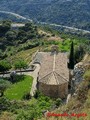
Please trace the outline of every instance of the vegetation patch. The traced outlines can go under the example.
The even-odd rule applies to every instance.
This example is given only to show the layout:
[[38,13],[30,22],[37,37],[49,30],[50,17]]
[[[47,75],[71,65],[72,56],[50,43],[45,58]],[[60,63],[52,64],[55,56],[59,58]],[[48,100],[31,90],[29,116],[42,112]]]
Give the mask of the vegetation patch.
[[[41,119],[41,118],[47,110],[55,109],[55,108],[59,107],[60,104],[61,106],[62,101],[59,99],[51,99],[51,98],[46,96],[41,93],[42,92],[37,91],[34,97],[32,97],[29,101],[27,100],[17,100],[11,101],[4,97],[1,97],[0,100],[1,109],[0,113],[1,111],[0,120],[1,118],[4,119],[4,116],[7,118],[5,115],[5,114],[7,110],[8,114],[12,114],[12,117],[14,117],[14,120],[33,120],[35,118],[36,120]],[[11,116],[8,117],[11,119]]]
[[21,80],[17,80],[20,81],[16,83],[11,85],[11,87],[5,91],[5,95],[8,99],[13,100],[19,100],[23,98],[24,94],[25,94],[31,90],[32,82],[33,82],[33,78],[30,76],[25,76],[24,74],[24,76],[20,78],[21,77],[17,77]]

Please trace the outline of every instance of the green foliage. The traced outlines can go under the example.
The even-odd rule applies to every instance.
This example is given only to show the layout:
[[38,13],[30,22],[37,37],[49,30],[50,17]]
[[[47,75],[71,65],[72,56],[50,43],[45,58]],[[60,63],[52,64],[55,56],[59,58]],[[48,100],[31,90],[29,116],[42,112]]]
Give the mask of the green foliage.
[[21,77],[22,78],[19,77],[20,80],[17,81],[20,81],[14,84],[12,84],[12,86],[8,89],[5,91],[5,95],[8,99],[13,100],[18,100],[23,99],[23,96],[29,92],[31,88],[33,80],[33,78],[29,76],[23,76],[23,78]]
[[26,37],[26,32],[25,31],[20,29],[18,32],[18,34],[17,38],[21,40],[25,37]]
[[59,47],[61,52],[69,52],[70,51],[71,39],[67,37],[68,38],[59,43]]
[[62,101],[59,97],[57,100],[56,98],[55,104],[57,107],[61,105]]
[[38,37],[38,33],[36,25],[35,27],[34,24],[33,25],[30,21],[29,23],[26,23],[24,27],[23,25],[23,27],[19,29],[18,35],[18,39],[22,40],[22,39],[26,38],[26,41],[29,39],[37,38]]
[[34,97],[37,99],[40,95],[41,94],[40,91],[36,90],[38,91],[35,91]]
[[10,86],[10,82],[6,80],[0,79],[0,90],[4,90]]
[[[43,111],[51,109],[52,105],[54,104],[54,100],[53,100],[48,97],[41,94],[40,95],[38,99],[32,98],[31,97],[30,101],[22,101],[18,100],[20,101],[17,101],[13,100],[15,101],[10,101],[5,98],[0,99],[0,105],[2,105],[1,107],[0,107],[2,111],[7,110],[5,111],[12,112],[14,114],[16,114],[16,119],[18,120],[23,119],[27,120],[25,119],[30,120],[36,118],[41,118],[42,116]],[[2,109],[3,103],[5,107],[4,106],[4,110],[3,107]]]
[[30,92],[27,92],[29,93],[24,94],[23,99],[26,100],[32,99],[31,98]]
[[69,69],[74,69],[74,49],[73,42],[72,40],[70,53],[69,60],[69,67],[68,65]]
[[0,114],[3,110],[4,111],[8,110],[11,105],[10,101],[5,98],[6,97],[1,97],[0,100]]
[[16,31],[12,31],[14,30],[10,31],[12,30],[8,31],[5,35],[7,39],[7,40],[12,41],[16,39],[17,35]]
[[10,82],[6,80],[0,79],[0,93],[1,95],[0,96],[3,96],[3,92],[10,86]]
[[4,72],[3,73],[7,71],[11,68],[11,64],[7,61],[3,61],[5,60],[1,61],[0,62],[0,72]]
[[0,24],[0,37],[4,36],[6,32],[10,30],[11,26],[11,22],[7,21],[3,21],[2,24],[1,26]]
[[84,49],[84,51],[88,53],[89,55],[90,53],[90,40],[85,40],[83,45]]
[[[0,43],[1,41],[0,48],[2,50],[8,52],[7,50],[9,45],[9,47],[13,46],[14,48],[20,46],[20,44],[24,44],[28,41],[36,39],[38,39],[38,37],[39,33],[38,35],[37,25],[36,27],[33,23],[29,22],[25,24],[25,26],[18,28],[18,31],[17,29],[13,30],[11,28],[11,22],[6,21],[2,21],[2,25],[1,23],[0,28],[1,26],[0,31],[1,31],[0,34]],[[35,47],[39,45],[39,42],[38,44],[36,40],[35,43],[32,42],[23,48],[23,49],[27,49],[31,48],[30,49]],[[3,59],[8,56],[2,55],[1,54],[1,59]],[[8,28],[5,27],[9,26],[8,27]],[[21,49],[22,51],[22,48]]]
[[26,112],[21,111],[23,112],[17,116],[16,120],[21,120],[19,119],[26,120],[34,120],[35,116],[35,112],[36,113],[33,109],[32,111]]
[[39,46],[40,44],[41,43],[37,41],[33,41],[31,42],[27,44],[26,44],[19,49],[19,51],[24,50],[26,50],[34,48]]
[[83,46],[81,45],[79,45],[79,46],[75,48],[74,59],[75,57],[75,63],[77,63],[81,61],[85,54],[85,51]]
[[[1,52],[0,51],[1,55],[0,56],[1,60],[2,60],[9,57],[9,56],[13,56],[13,54],[15,55],[16,53],[20,51],[34,48],[40,46],[43,51],[50,51],[51,49],[51,45],[58,45],[59,47],[59,51],[64,52],[69,52],[70,50],[70,46],[72,39],[74,42],[75,46],[79,46],[79,44],[83,44],[84,47],[85,45],[85,52],[88,51],[90,51],[89,40],[88,40],[84,38],[79,37],[75,35],[61,33],[51,29],[52,28],[47,27],[46,29],[45,27],[46,31],[46,32],[50,33],[52,35],[56,35],[61,37],[62,39],[63,37],[63,41],[51,40],[49,40],[47,41],[48,38],[43,38],[46,36],[38,38],[40,34],[38,34],[38,30],[37,25],[36,27],[33,23],[29,22],[31,23],[26,23],[26,25],[17,30],[11,30],[11,29],[6,32],[3,38],[0,38],[1,44],[0,46]],[[44,31],[44,27],[43,30]],[[34,35],[36,36],[33,36]]]
[[[59,99],[55,100],[57,101],[51,99],[50,97],[45,96],[41,93],[39,91],[39,97],[36,99],[32,97],[29,101],[25,100],[27,101],[19,101],[21,100],[17,101],[13,100],[15,101],[9,101],[6,99],[4,100],[5,108],[6,111],[11,112],[16,116],[16,120],[21,120],[19,119],[27,120],[31,120],[41,118],[45,110],[46,111],[51,109],[53,105],[55,106],[57,102],[57,105],[60,105],[61,104],[61,100]],[[4,112],[4,109],[0,108],[3,110]],[[4,104],[2,103],[1,103],[2,105]]]
[[33,30],[33,26],[32,23],[28,22],[30,23],[26,23],[24,27],[20,28],[23,30],[27,32]]
[[7,56],[7,54],[2,52],[1,50],[0,52],[0,58],[1,60],[6,58]]
[[29,66],[28,65],[24,60],[20,59],[21,60],[16,61],[14,65],[15,69],[21,69],[19,70],[24,69],[25,69]]

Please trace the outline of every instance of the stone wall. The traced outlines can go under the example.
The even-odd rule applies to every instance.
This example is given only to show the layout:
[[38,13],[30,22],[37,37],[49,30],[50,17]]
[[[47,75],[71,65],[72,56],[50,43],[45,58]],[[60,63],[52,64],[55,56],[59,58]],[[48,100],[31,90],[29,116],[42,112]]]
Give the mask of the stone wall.
[[58,97],[62,98],[66,98],[68,94],[68,83],[66,83],[59,85],[49,85],[39,82],[39,86],[38,89],[44,94],[50,97],[55,98],[60,98]]

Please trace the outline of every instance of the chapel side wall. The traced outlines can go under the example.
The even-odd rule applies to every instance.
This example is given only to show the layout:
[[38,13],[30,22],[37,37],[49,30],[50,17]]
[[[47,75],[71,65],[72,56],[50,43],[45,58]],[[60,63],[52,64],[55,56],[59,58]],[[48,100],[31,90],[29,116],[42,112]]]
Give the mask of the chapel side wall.
[[68,94],[68,82],[67,82],[63,84],[58,87],[58,92],[59,90],[58,96],[60,96],[62,98],[66,98]]
[[39,82],[39,90],[45,95],[50,96],[48,97],[58,98],[58,97],[62,98],[66,98],[66,97],[68,93],[68,83],[65,83],[61,85],[49,85]]
[[45,95],[51,97],[55,97],[55,99],[58,95],[57,92],[58,90],[57,86],[53,85],[51,85],[53,86],[49,85],[39,82],[39,90]]

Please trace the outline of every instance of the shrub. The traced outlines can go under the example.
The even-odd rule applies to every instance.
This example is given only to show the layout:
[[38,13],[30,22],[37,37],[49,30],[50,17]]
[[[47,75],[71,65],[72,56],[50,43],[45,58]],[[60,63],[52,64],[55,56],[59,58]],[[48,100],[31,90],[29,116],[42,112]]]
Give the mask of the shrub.
[[83,46],[79,45],[81,46],[76,47],[75,50],[74,56],[75,60],[75,63],[77,63],[81,61],[84,56],[85,52]]
[[10,101],[5,98],[6,97],[1,97],[0,100],[0,111],[4,111],[9,110],[9,109],[11,105]]
[[14,65],[15,67],[15,69],[21,69],[19,70],[27,68],[28,65],[27,64],[25,61],[20,59],[21,60],[16,61]]
[[10,63],[7,61],[1,61],[0,64],[0,72],[4,72],[3,73],[9,70],[11,67]]
[[34,93],[34,98],[36,98],[37,99],[40,95],[41,94],[40,91],[36,90],[35,95]]
[[28,112],[23,111],[17,116],[16,120],[34,120],[34,119],[36,115],[35,112],[36,114],[35,110],[31,110]]
[[31,99],[31,97],[30,92],[26,93],[25,93],[23,97],[23,99],[27,100]]
[[10,82],[6,80],[0,79],[0,95],[1,93],[0,97],[2,97],[5,90],[10,86]]
[[57,107],[61,105],[62,101],[59,97],[57,100],[56,98],[55,104]]

